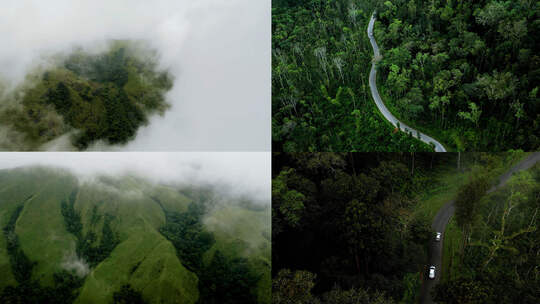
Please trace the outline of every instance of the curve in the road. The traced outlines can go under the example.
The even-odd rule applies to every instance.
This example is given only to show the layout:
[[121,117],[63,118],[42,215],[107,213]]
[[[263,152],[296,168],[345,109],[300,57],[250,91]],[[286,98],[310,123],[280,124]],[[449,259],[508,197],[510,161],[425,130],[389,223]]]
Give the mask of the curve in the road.
[[433,138],[410,127],[397,119],[387,108],[382,101],[376,86],[376,64],[381,58],[378,46],[373,35],[373,28],[375,20],[375,13],[373,13],[371,17],[367,31],[374,53],[369,79],[369,84],[373,98],[380,112],[394,127],[398,128],[398,123],[401,131],[412,134],[414,136],[419,135],[420,140],[428,144],[433,143],[435,146],[435,152],[446,152],[446,150],[442,144]]
[[[438,242],[433,240],[430,249],[430,266],[433,265],[436,267],[436,274],[435,279],[425,279],[422,284],[420,296],[420,303],[425,304],[430,304],[435,303],[432,298],[431,292],[434,287],[439,281],[442,271],[442,254],[445,228],[455,211],[454,203],[454,199],[444,205],[438,212],[433,220],[432,227],[436,232],[442,232],[441,241]],[[531,168],[536,162],[540,162],[540,152],[535,152],[514,166],[504,174],[500,176],[497,184],[486,192],[489,193],[506,184],[506,183],[515,172]]]

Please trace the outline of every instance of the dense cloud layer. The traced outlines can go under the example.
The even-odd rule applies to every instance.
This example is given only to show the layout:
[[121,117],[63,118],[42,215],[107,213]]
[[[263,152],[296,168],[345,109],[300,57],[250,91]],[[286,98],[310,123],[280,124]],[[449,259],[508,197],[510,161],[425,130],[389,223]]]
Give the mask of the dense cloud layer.
[[191,184],[206,183],[221,185],[225,186],[236,194],[246,194],[263,201],[270,202],[271,183],[271,154],[267,152],[220,152],[195,153],[191,152],[172,152],[168,153],[156,152],[45,152],[23,153],[7,152],[0,154],[0,169],[4,169],[38,165],[65,168],[82,176],[92,176],[104,174],[116,176],[126,174],[132,174],[158,182],[165,183],[187,183]]
[[[159,51],[161,68],[167,68],[176,77],[173,89],[167,94],[167,99],[173,106],[164,117],[153,117],[149,126],[140,129],[136,139],[121,150],[231,150],[270,151],[270,34],[270,0],[90,0],[73,1],[69,0],[4,0],[0,12],[0,67],[0,79],[13,85],[22,80],[27,71],[42,63],[44,56],[61,52],[69,52],[75,44],[92,49],[99,49],[107,39],[144,39]],[[97,144],[93,149],[101,150],[113,148]],[[47,147],[65,149],[60,144]]]

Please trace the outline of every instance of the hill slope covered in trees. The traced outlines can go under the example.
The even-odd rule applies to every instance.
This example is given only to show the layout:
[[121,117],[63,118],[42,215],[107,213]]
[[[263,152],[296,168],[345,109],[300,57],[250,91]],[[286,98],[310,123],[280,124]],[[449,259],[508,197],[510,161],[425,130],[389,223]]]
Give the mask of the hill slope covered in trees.
[[0,239],[0,302],[7,303],[270,303],[270,214],[268,206],[256,204],[248,199],[235,199],[222,195],[209,187],[157,185],[137,177],[101,177],[93,179],[81,179],[65,171],[43,168],[24,168],[0,171],[0,225],[2,232]]

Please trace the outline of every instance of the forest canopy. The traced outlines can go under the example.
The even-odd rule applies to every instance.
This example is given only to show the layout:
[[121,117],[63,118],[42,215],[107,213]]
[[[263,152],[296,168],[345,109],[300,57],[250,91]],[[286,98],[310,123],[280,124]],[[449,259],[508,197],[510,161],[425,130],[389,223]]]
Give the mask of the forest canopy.
[[378,111],[369,92],[368,78],[373,54],[366,32],[368,22],[377,1],[359,1],[339,0],[335,1],[306,0],[302,1],[272,1],[272,140],[275,150],[291,152],[314,151],[432,151],[433,148],[416,139],[417,134],[404,134],[385,121]]
[[78,48],[66,56],[59,55],[51,59],[55,63],[49,68],[35,71],[28,75],[24,83],[20,85],[12,92],[0,96],[0,126],[6,135],[0,143],[0,149],[38,150],[44,144],[65,135],[69,136],[69,140],[76,149],[83,150],[96,141],[103,141],[109,144],[124,144],[134,138],[138,128],[148,123],[148,116],[154,113],[162,114],[169,107],[163,95],[172,88],[172,78],[169,73],[158,69],[155,51],[148,49],[139,42],[131,41],[111,41],[105,51],[95,54]]
[[273,1],[272,18],[272,111],[273,143],[279,150],[292,152],[313,151],[425,151],[431,148],[413,138],[416,134],[407,135],[397,131],[381,116],[372,99],[368,79],[373,53],[366,31],[370,16],[376,11],[374,34],[383,59],[377,64],[377,87],[386,106],[402,122],[437,139],[450,151],[507,151],[511,149],[534,151],[540,147],[540,97],[538,91],[540,80],[540,60],[538,43],[540,3],[529,0],[509,1],[483,0],[479,1],[403,0],[384,1],[316,0],[292,1]]
[[375,29],[375,37],[381,48],[383,59],[379,67],[378,83],[386,93],[385,100],[394,114],[412,125],[432,134],[451,148],[462,151],[503,151],[511,149],[521,149],[525,151],[537,151],[540,146],[540,96],[537,91],[540,81],[539,32],[540,2],[531,0],[505,1],[492,0],[468,1],[395,0],[386,2],[378,8]]

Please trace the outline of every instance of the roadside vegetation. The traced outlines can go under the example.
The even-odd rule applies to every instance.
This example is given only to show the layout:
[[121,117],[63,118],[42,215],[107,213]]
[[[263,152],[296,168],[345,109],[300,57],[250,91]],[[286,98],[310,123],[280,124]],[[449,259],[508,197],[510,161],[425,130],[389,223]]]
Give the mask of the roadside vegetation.
[[432,147],[416,139],[416,134],[407,135],[395,129],[378,111],[372,99],[368,83],[368,78],[373,54],[366,32],[368,22],[377,1],[360,1],[340,0],[332,1],[310,0],[278,0],[272,2],[272,137],[274,150],[291,152],[314,151],[433,151]]
[[527,303],[537,303],[540,299],[538,295],[539,285],[537,254],[540,249],[538,243],[539,236],[538,223],[540,180],[540,163],[530,169],[515,174],[505,186],[488,194],[481,193],[482,176],[472,180],[461,189],[456,204],[455,220],[450,228],[452,232],[445,241],[445,254],[452,255],[445,258],[445,279],[437,286],[435,301],[442,303],[510,303],[514,302]]
[[513,149],[536,151],[540,146],[540,103],[539,84],[540,60],[538,43],[540,4],[532,0],[504,1],[494,0],[468,1],[396,0],[392,1],[310,0],[273,0],[272,15],[272,141],[277,150],[289,152],[318,151],[431,151],[431,147],[394,129],[379,113],[373,102],[368,83],[368,77],[373,55],[366,31],[370,16],[376,11],[375,37],[381,49],[382,60],[378,64],[378,88],[386,105],[396,117],[408,125],[437,139],[450,151],[506,151]]
[[[274,268],[272,270],[274,303],[417,303],[422,281],[427,279],[426,266],[429,260],[429,247],[436,235],[431,226],[434,216],[443,205],[455,199],[462,201],[457,209],[458,217],[463,218],[470,204],[496,182],[497,177],[528,154],[514,153],[399,153],[275,153],[273,158],[272,255]],[[452,231],[460,233],[465,224],[460,219]]]

